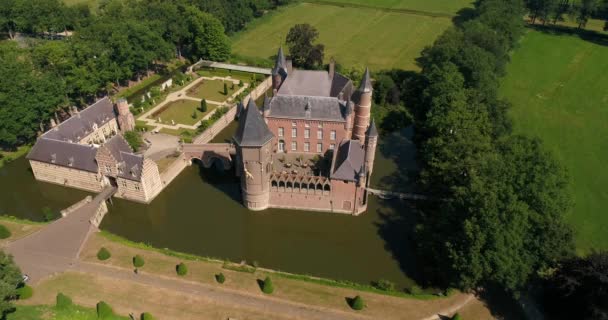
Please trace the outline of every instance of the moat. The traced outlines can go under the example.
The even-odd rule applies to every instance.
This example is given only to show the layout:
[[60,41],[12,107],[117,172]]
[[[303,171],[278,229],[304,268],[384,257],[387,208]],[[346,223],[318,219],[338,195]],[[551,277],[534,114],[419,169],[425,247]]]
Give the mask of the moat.
[[[241,206],[238,182],[231,173],[190,166],[148,206],[115,198],[100,228],[135,241],[143,242],[153,246],[238,262],[257,262],[259,266],[290,272],[365,283],[382,279],[390,280],[403,288],[411,286],[414,264],[408,232],[411,228],[411,203],[394,200],[381,200],[371,195],[367,213],[357,217],[347,215],[270,209],[262,212],[252,212]],[[83,198],[88,193],[35,181],[25,158],[21,158],[0,169],[0,214],[41,221],[44,211],[58,211]],[[408,191],[410,187],[404,170],[396,171],[397,167],[413,170],[413,149],[404,132],[381,139],[372,185]],[[231,134],[222,132],[217,140]],[[225,131],[232,131],[232,126]]]

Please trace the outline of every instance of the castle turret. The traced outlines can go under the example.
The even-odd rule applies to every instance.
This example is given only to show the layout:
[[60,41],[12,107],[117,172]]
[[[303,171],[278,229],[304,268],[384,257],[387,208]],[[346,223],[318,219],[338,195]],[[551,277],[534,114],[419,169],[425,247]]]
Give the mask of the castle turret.
[[352,137],[352,131],[354,119],[354,103],[351,101],[347,101],[345,107],[345,114],[346,118],[345,127],[345,136],[349,139],[353,138]]
[[250,99],[246,109],[240,118],[239,127],[234,138],[237,148],[236,165],[238,166],[237,171],[240,175],[242,195],[244,204],[248,209],[256,211],[263,210],[268,208],[270,199],[270,175],[272,171],[272,151],[274,135],[270,131],[253,99]]
[[122,98],[117,101],[116,106],[116,112],[118,113],[117,120],[120,129],[122,133],[129,131],[133,131],[135,128],[135,120],[133,115],[130,110],[127,100]]
[[371,82],[369,70],[367,67],[360,85],[355,94],[355,116],[353,128],[353,139],[358,139],[363,144],[365,141],[365,135],[370,123],[370,117],[372,97],[373,88]]
[[276,94],[288,74],[288,68],[287,63],[282,47],[280,47],[277,56],[274,67],[272,70],[272,78],[273,92]]
[[366,136],[367,139],[365,147],[366,148],[365,153],[365,165],[368,176],[371,176],[373,169],[375,157],[376,148],[378,139],[378,132],[374,120],[372,119],[371,123],[367,132]]

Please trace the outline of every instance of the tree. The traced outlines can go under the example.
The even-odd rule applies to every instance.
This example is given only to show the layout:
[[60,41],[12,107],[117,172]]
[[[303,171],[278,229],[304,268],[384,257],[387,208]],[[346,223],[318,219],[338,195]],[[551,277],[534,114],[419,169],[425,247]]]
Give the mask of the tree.
[[151,313],[145,312],[141,314],[140,319],[143,320],[152,320],[156,319],[150,314]]
[[107,302],[101,301],[97,303],[96,307],[97,315],[98,319],[110,319],[114,317],[114,313],[111,307],[106,303]]
[[362,310],[365,306],[363,299],[362,300],[361,296],[357,295],[357,296],[350,300],[350,307],[354,310]]
[[193,119],[196,119],[197,117],[197,113],[195,109],[191,115],[192,120]]
[[274,287],[271,279],[268,275],[263,282],[262,288],[262,292],[266,294],[272,294],[274,291]]
[[0,239],[6,239],[10,237],[11,236],[11,232],[10,231],[6,226],[2,225],[0,225]]
[[220,273],[215,276],[217,282],[221,284],[223,284],[225,281],[225,277],[223,273]]
[[3,299],[0,299],[0,313],[4,316],[14,308],[12,301],[17,298],[17,288],[22,280],[21,272],[18,267],[14,262],[12,256],[8,255],[2,251],[0,251],[0,295]]
[[111,253],[104,247],[101,247],[98,252],[97,255],[98,259],[102,261],[109,259],[111,257]]
[[578,24],[578,28],[581,29],[585,27],[588,21],[597,10],[599,7],[599,0],[582,0],[577,4],[575,6],[575,17]]
[[72,306],[73,304],[72,299],[68,296],[60,292],[59,292],[56,297],[56,307],[59,309],[66,309]]
[[602,252],[594,252],[585,257],[573,257],[562,261],[555,271],[545,282],[545,304],[554,319],[608,319],[608,277],[608,252]]
[[139,268],[143,267],[145,263],[144,258],[139,255],[137,255],[133,257],[133,265],[135,268]]
[[543,24],[547,22],[552,16],[554,16],[559,6],[559,0],[526,0],[526,6],[530,12],[532,20],[533,25],[538,17],[543,21]]
[[295,66],[304,68],[313,69],[319,68],[322,65],[324,56],[324,45],[320,44],[314,44],[319,35],[318,30],[309,24],[297,24],[290,29],[287,35],[286,40],[292,60]]
[[206,112],[207,110],[207,104],[206,99],[202,99],[201,102],[199,110],[202,112]]
[[128,131],[124,133],[124,137],[127,142],[131,148],[135,151],[138,151],[143,144],[143,141],[140,133],[136,131]]
[[176,266],[176,273],[181,276],[185,276],[187,274],[188,270],[186,265],[182,262]]

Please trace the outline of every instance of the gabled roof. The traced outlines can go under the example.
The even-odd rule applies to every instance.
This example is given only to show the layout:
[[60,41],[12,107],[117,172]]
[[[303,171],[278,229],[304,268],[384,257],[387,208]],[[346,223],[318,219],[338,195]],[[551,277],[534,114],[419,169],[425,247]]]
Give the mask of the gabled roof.
[[373,89],[373,87],[371,83],[371,79],[369,71],[369,68],[366,68],[363,78],[358,89],[359,92],[371,92]]
[[363,169],[365,153],[362,146],[358,140],[346,140],[341,143],[336,152],[335,165],[333,166],[334,170],[331,174],[331,178],[334,179],[349,181],[357,181],[359,175]]
[[126,179],[139,181],[141,177],[141,172],[143,165],[144,157],[141,155],[134,154],[127,142],[121,135],[117,135],[106,141],[107,142],[100,148],[106,148],[112,155],[117,162],[117,166],[121,169],[118,174],[118,176]]
[[264,145],[274,137],[261,115],[258,108],[253,99],[250,99],[246,110],[240,119],[239,127],[235,136],[234,137],[235,142],[240,146],[251,147]]
[[71,168],[92,172],[98,172],[98,167],[95,158],[97,152],[97,148],[93,146],[84,145],[46,138],[43,137],[38,140],[29,153],[26,158],[32,160],[56,165]]
[[285,95],[277,95],[270,100],[270,112],[267,117],[280,118],[317,120],[343,122],[346,121],[347,107],[336,98],[332,97],[289,96]]
[[77,143],[78,142],[94,131],[94,124],[99,128],[116,117],[112,101],[107,96],[84,109],[79,112],[60,124],[47,132],[42,136],[51,139]]

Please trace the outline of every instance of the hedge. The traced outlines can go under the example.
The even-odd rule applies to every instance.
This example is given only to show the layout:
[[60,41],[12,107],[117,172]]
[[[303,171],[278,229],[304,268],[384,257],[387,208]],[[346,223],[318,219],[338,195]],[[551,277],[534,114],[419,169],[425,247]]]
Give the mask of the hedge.
[[225,277],[223,273],[218,273],[220,274],[215,275],[216,281],[221,284],[223,284],[225,281]]
[[188,270],[186,265],[182,262],[176,266],[176,271],[178,275],[183,276],[185,276],[187,274]]
[[2,225],[0,225],[0,239],[6,239],[10,237],[12,235],[10,231],[6,226]]
[[264,280],[262,288],[263,293],[268,294],[272,294],[274,290],[274,287],[271,279],[268,275]]
[[350,307],[355,310],[361,310],[365,307],[363,299],[358,295],[350,301]]
[[64,294],[60,292],[60,293],[57,294],[56,299],[56,307],[60,309],[65,309],[70,307],[73,303],[71,298]]
[[109,259],[111,257],[111,253],[104,247],[101,247],[98,252],[97,254],[97,258],[102,261]]
[[114,313],[112,309],[106,302],[102,301],[101,301],[97,303],[96,308],[98,319],[106,319],[110,318],[114,316]]
[[457,313],[450,319],[455,320],[462,320],[462,317]]
[[139,255],[137,255],[133,257],[133,263],[134,267],[139,268],[143,267],[145,263],[144,259]]
[[26,285],[22,287],[17,289],[17,293],[19,300],[24,300],[29,298],[32,297],[33,293],[33,289],[29,286]]
[[143,320],[155,320],[155,319],[150,313],[146,312],[144,312],[143,314],[142,312],[140,319]]

